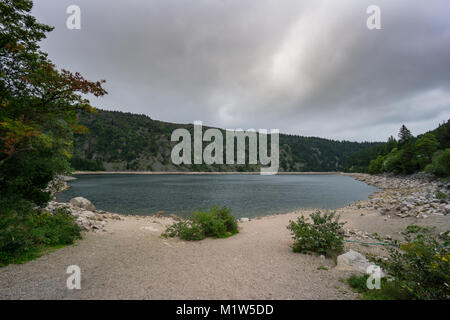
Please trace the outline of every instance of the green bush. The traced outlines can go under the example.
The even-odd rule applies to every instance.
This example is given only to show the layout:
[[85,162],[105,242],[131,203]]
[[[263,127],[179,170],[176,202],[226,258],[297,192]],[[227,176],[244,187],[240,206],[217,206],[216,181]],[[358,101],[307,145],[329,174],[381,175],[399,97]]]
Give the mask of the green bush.
[[202,240],[206,238],[206,236],[203,230],[200,225],[192,221],[188,220],[186,221],[182,221],[174,224],[168,227],[163,235],[163,236],[168,237],[179,237],[182,239],[189,241],[195,241]]
[[238,233],[238,226],[235,218],[231,214],[231,210],[225,207],[221,208],[216,206],[207,211],[194,211],[192,215],[188,220],[180,222],[168,227],[163,235],[167,237],[179,237],[182,239],[190,241],[201,240],[207,237],[225,238]]
[[450,196],[446,193],[441,191],[437,191],[436,193],[435,191],[435,197],[440,200],[444,200],[449,198]]
[[66,212],[61,210],[54,214],[44,213],[40,213],[33,209],[31,205],[24,202],[18,204],[12,205],[2,201],[0,212],[0,267],[12,263],[22,263],[40,256],[46,249],[71,244],[77,239],[79,239],[81,234],[81,228],[75,224],[73,216]]
[[391,150],[391,151],[384,159],[383,166],[382,170],[388,172],[400,173],[400,167],[401,163],[400,158],[400,152],[397,147]]
[[432,163],[426,166],[425,171],[425,172],[433,174],[439,176],[447,177],[450,176],[450,148],[448,148],[443,151],[439,151],[434,154]]
[[353,275],[348,278],[347,282],[353,290],[357,292],[362,294],[360,298],[363,300],[407,300],[411,299],[411,295],[407,291],[400,287],[398,285],[396,282],[390,281],[385,277],[382,278],[380,284],[380,290],[376,289],[370,290],[367,286],[367,280],[369,277],[368,273],[364,275]]
[[380,155],[376,159],[371,161],[369,166],[368,169],[368,173],[371,174],[377,174],[382,172],[383,171],[383,167],[384,157]]
[[322,213],[318,211],[310,215],[312,223],[308,223],[302,215],[296,222],[291,221],[287,228],[291,231],[294,241],[293,250],[294,252],[307,253],[312,252],[331,256],[335,256],[343,251],[343,241],[344,237],[342,228],[345,223],[339,223],[339,216],[335,212],[329,213]]
[[393,277],[395,284],[410,294],[412,299],[428,300],[447,299],[450,295],[450,255],[448,247],[450,243],[448,232],[443,235],[444,240],[442,244],[436,237],[431,234],[430,229],[417,226],[410,226],[402,233],[404,238],[404,243],[394,240],[387,241],[391,245],[386,248],[390,256],[388,260],[379,259],[378,263],[389,275]]

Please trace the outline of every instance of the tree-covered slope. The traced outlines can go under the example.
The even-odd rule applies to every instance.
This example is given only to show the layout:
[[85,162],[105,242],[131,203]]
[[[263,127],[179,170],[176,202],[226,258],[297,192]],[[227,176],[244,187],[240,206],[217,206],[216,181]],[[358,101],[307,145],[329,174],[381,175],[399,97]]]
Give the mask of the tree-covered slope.
[[[224,165],[186,165],[176,166],[171,163],[171,150],[176,143],[169,142],[173,131],[178,128],[186,128],[193,133],[193,124],[182,125],[152,120],[149,116],[127,113],[99,110],[97,114],[80,115],[79,122],[88,128],[88,133],[81,135],[76,135],[74,145],[74,156],[72,160],[73,167],[78,170],[141,171],[259,171],[259,166],[251,165],[230,166]],[[323,138],[305,137],[281,134],[280,139],[280,171],[337,171],[344,170],[347,165],[350,155],[378,144],[328,140]],[[203,127],[204,131],[208,127]]]
[[391,136],[387,143],[383,143],[354,153],[349,159],[349,165],[348,170],[356,172],[366,172],[374,174],[378,173],[389,172],[397,174],[409,174],[420,171],[424,171],[441,176],[450,176],[450,120],[439,125],[436,129],[414,137],[408,129],[403,125],[400,130],[398,136],[398,140]]

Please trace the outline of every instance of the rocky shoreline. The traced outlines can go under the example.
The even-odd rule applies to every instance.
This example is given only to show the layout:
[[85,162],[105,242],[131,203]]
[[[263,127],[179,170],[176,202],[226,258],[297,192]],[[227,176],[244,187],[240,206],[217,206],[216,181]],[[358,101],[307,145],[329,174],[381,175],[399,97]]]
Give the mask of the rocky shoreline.
[[103,230],[108,220],[123,220],[121,215],[108,212],[101,210],[96,210],[95,206],[88,200],[82,197],[73,198],[69,203],[62,203],[54,201],[50,201],[46,207],[41,210],[43,211],[52,213],[55,213],[59,210],[67,210],[70,214],[76,218],[75,222],[82,228],[87,231],[94,231]]
[[369,209],[376,210],[387,218],[396,217],[404,218],[409,217],[414,217],[420,219],[425,219],[434,216],[450,216],[450,182],[444,182],[432,176],[423,173],[407,176],[378,175],[360,174],[345,174],[357,180],[376,187],[382,189],[369,197],[369,200],[356,202],[346,207],[353,209]]

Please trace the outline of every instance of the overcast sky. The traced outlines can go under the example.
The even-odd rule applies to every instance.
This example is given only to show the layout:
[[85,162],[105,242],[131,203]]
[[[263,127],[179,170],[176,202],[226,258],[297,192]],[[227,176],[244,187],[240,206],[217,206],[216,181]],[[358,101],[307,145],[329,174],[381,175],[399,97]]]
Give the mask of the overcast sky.
[[[107,97],[90,99],[93,105],[105,109],[147,114],[154,119],[180,123],[191,123],[198,119],[207,125],[225,128],[279,129],[285,133],[361,141],[386,140],[391,134],[396,135],[401,124],[406,124],[414,134],[424,133],[450,118],[450,1],[446,0],[322,0],[52,0],[35,0],[34,15],[42,22],[56,27],[41,46],[58,66],[80,72],[90,80],[106,79]],[[66,29],[66,8],[73,3],[81,8],[81,30]],[[373,3],[381,8],[382,30],[368,30],[366,8]]]

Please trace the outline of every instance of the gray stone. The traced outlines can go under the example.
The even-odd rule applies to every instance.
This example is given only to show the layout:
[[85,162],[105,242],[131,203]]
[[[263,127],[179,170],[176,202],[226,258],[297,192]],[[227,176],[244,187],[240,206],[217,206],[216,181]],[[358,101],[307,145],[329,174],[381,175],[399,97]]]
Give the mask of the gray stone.
[[95,206],[88,200],[82,197],[77,197],[72,199],[71,198],[70,202],[73,206],[81,208],[86,210],[93,211],[95,210]]
[[346,253],[338,256],[337,259],[337,265],[335,269],[339,270],[348,271],[353,271],[362,273],[366,273],[367,268],[372,264],[367,260],[365,256],[355,251],[351,250]]
[[90,211],[84,211],[83,210],[82,215],[85,217],[92,220],[96,220],[96,216],[95,213],[94,213]]
[[444,206],[444,209],[447,214],[449,214],[450,212],[450,204],[448,204]]

